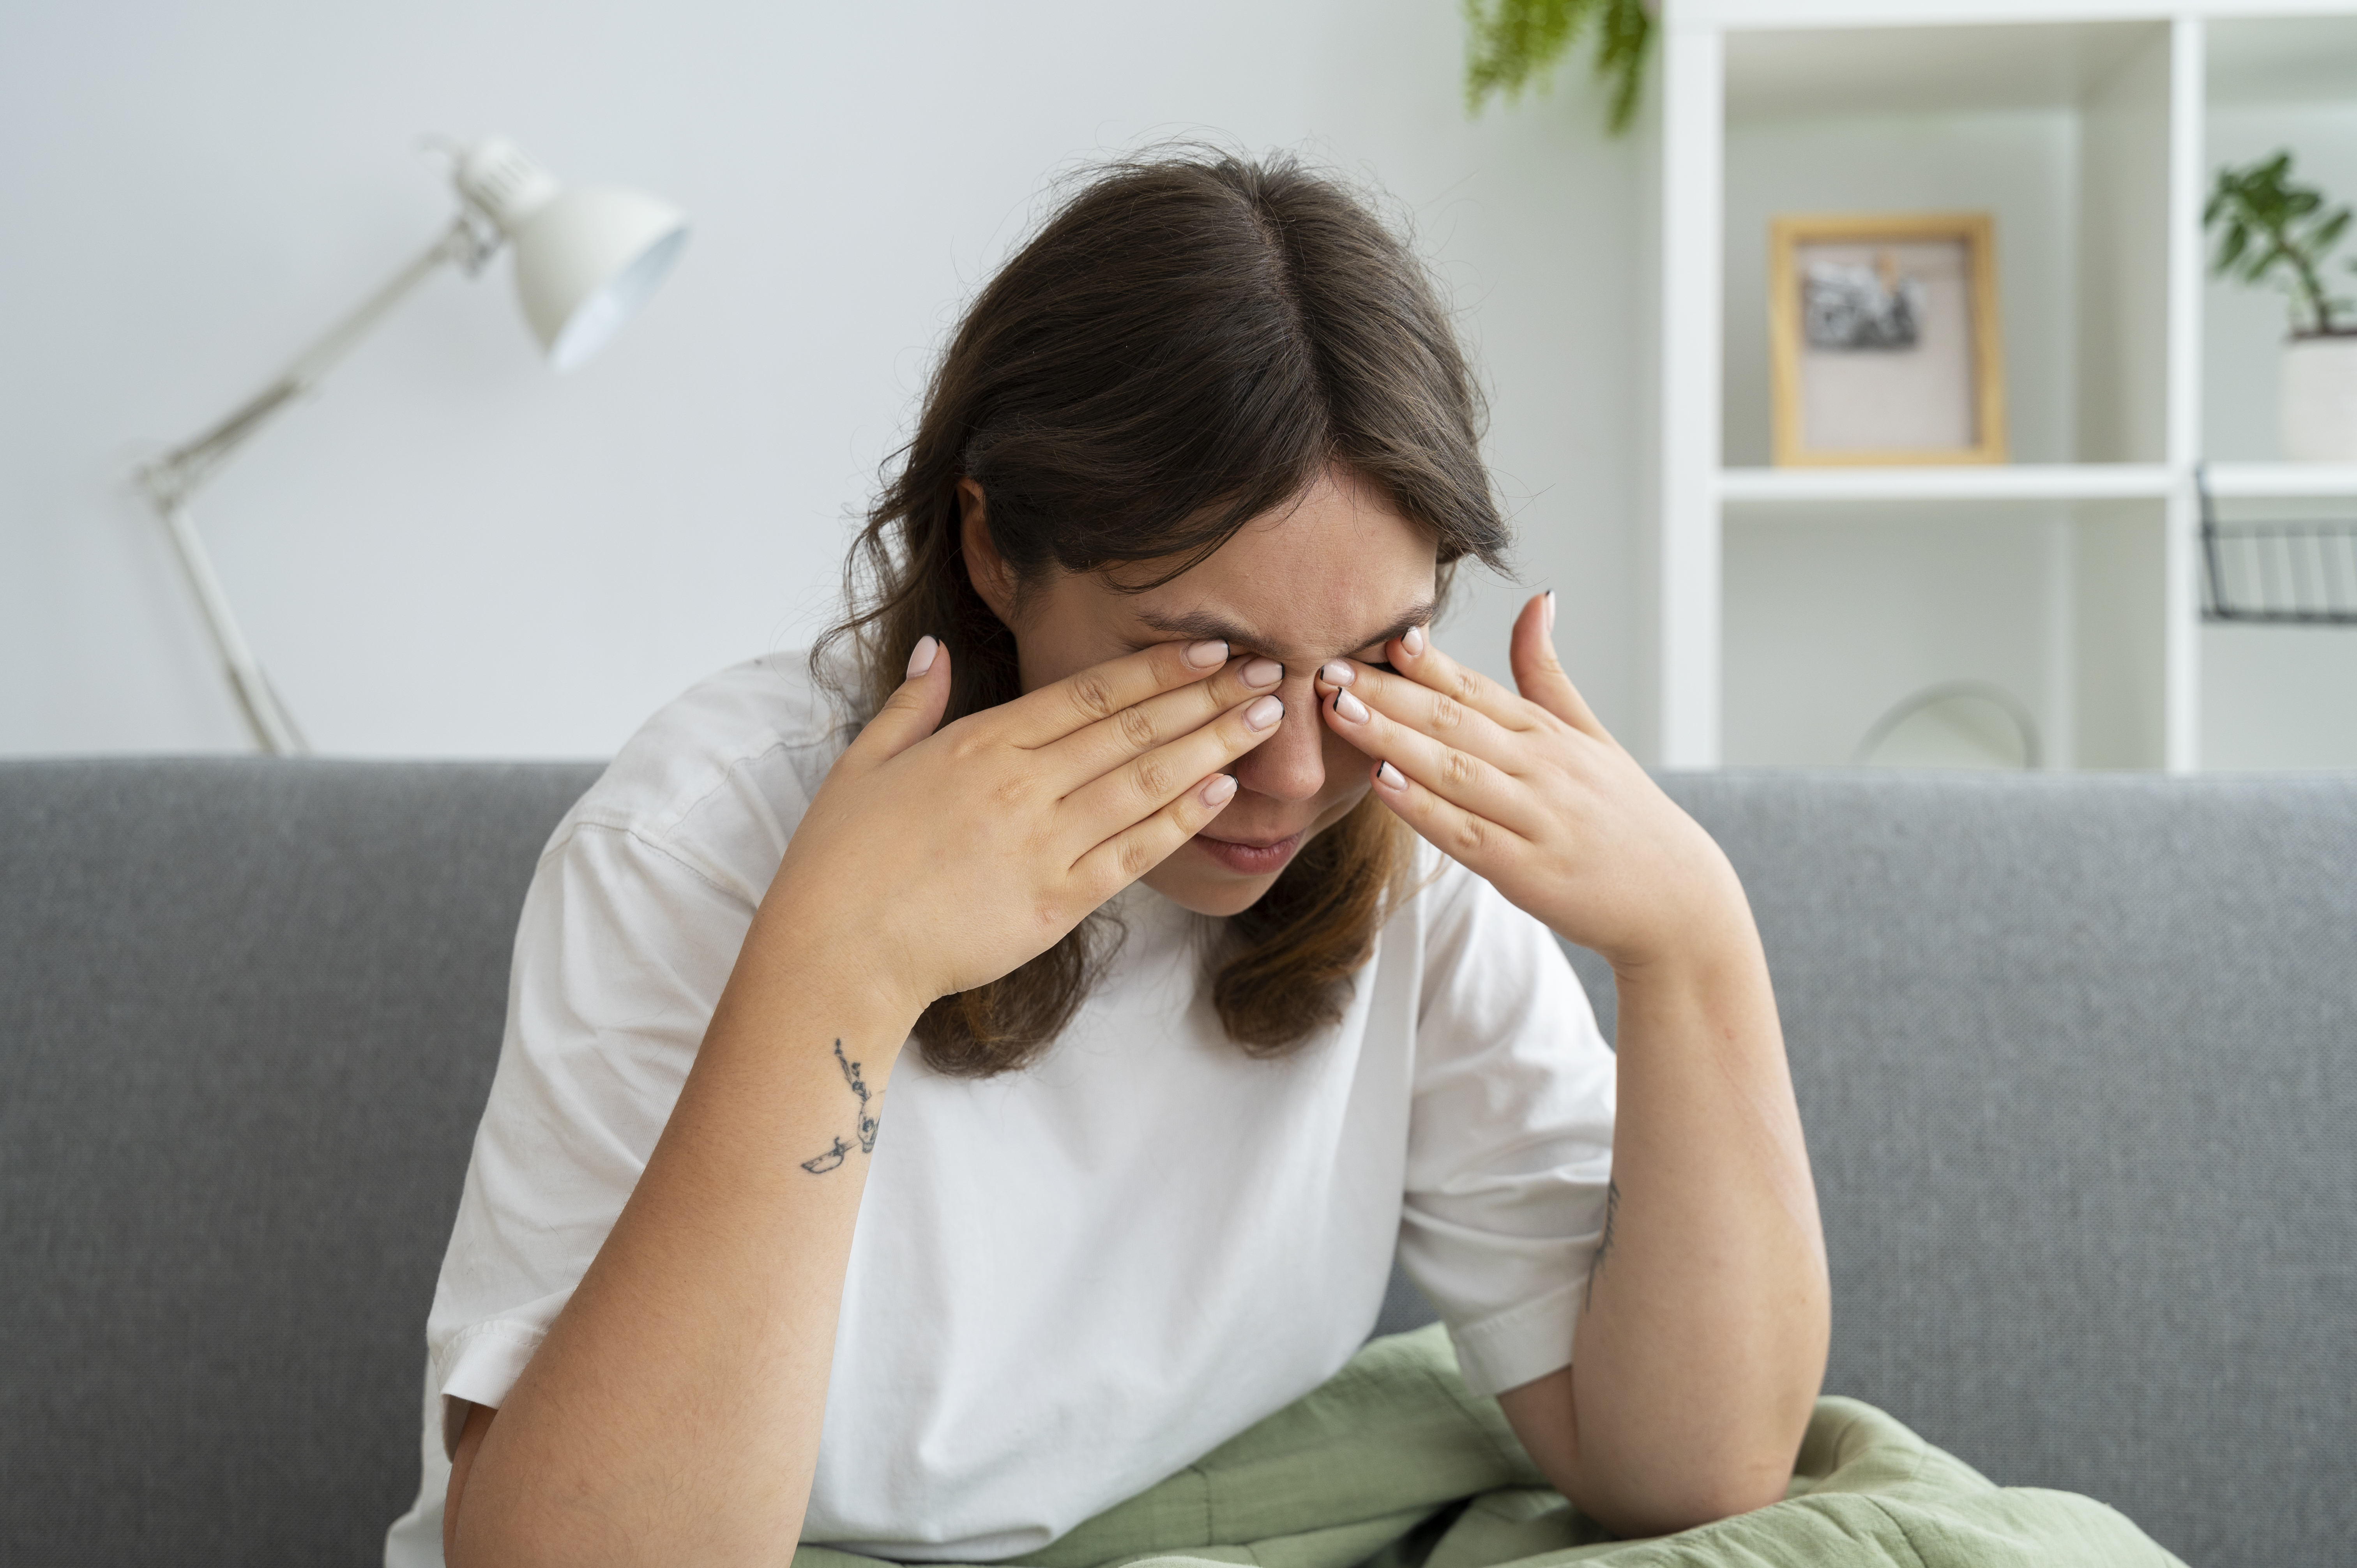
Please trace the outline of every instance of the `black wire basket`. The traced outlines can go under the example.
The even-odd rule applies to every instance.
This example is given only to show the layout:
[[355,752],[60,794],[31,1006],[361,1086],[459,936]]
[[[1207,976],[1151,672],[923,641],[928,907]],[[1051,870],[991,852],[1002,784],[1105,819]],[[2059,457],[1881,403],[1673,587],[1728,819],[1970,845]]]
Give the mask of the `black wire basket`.
[[2357,626],[2357,518],[2302,521],[2219,521],[2204,474],[2196,470],[2205,578],[2203,617],[2209,621],[2315,625]]

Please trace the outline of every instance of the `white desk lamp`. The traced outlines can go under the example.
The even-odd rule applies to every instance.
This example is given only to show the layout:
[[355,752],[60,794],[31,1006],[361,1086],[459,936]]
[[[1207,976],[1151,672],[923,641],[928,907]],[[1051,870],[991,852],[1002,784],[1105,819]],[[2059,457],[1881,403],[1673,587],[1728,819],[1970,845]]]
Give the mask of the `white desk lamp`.
[[446,263],[476,276],[504,242],[514,244],[516,287],[523,312],[555,371],[568,371],[596,354],[652,295],[683,248],[688,231],[682,214],[648,196],[616,188],[565,188],[510,142],[491,137],[457,152],[453,174],[462,210],[437,242],[296,360],[281,376],[215,425],[137,470],[136,478],[167,527],[253,734],[264,751],[284,755],[309,749],[246,642],[189,516],[188,500],[240,447],[283,409],[307,392],[399,303]]

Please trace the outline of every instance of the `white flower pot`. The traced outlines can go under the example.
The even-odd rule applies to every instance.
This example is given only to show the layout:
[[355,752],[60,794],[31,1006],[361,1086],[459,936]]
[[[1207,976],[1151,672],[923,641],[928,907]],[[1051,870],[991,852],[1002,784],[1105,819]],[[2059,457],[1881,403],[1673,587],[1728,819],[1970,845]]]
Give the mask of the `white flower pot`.
[[2279,441],[2282,458],[2288,461],[2357,464],[2357,334],[2294,338],[2286,343],[2281,366],[2279,413]]

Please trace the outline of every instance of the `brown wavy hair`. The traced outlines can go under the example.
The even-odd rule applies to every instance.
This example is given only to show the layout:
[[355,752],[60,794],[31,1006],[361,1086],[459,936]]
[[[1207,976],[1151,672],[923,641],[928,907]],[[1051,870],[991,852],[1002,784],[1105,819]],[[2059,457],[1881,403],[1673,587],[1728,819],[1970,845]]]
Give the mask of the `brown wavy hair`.
[[[872,713],[898,686],[916,640],[937,635],[953,656],[947,722],[1020,695],[1017,641],[974,588],[963,557],[957,482],[970,477],[983,489],[991,539],[1021,585],[1055,571],[1106,573],[1141,564],[1117,585],[1132,589],[1167,581],[1209,556],[1252,519],[1297,496],[1332,465],[1344,467],[1436,537],[1444,592],[1454,564],[1468,554],[1501,567],[1508,537],[1479,447],[1484,406],[1428,272],[1399,237],[1343,184],[1287,156],[1252,161],[1217,149],[1180,148],[1092,169],[971,304],[928,383],[915,435],[893,458],[845,567],[846,618],[822,637],[813,662],[858,713]],[[1206,952],[1211,998],[1227,1034],[1253,1055],[1284,1055],[1337,1019],[1411,861],[1407,831],[1372,797],[1308,843],[1256,904],[1228,919]],[[1066,1026],[1110,957],[1119,933],[1101,913],[1001,980],[933,1002],[915,1031],[930,1065],[948,1074],[985,1077],[1030,1062]]]

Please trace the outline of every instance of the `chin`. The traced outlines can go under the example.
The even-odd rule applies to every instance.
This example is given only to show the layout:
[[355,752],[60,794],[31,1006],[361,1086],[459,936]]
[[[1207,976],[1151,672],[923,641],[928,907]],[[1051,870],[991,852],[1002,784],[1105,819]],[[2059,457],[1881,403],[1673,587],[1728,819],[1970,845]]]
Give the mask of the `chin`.
[[[1167,899],[1193,913],[1209,917],[1223,918],[1238,914],[1257,902],[1276,880],[1275,874],[1249,877],[1191,875],[1167,861],[1140,880]],[[1183,846],[1179,854],[1189,853]]]

